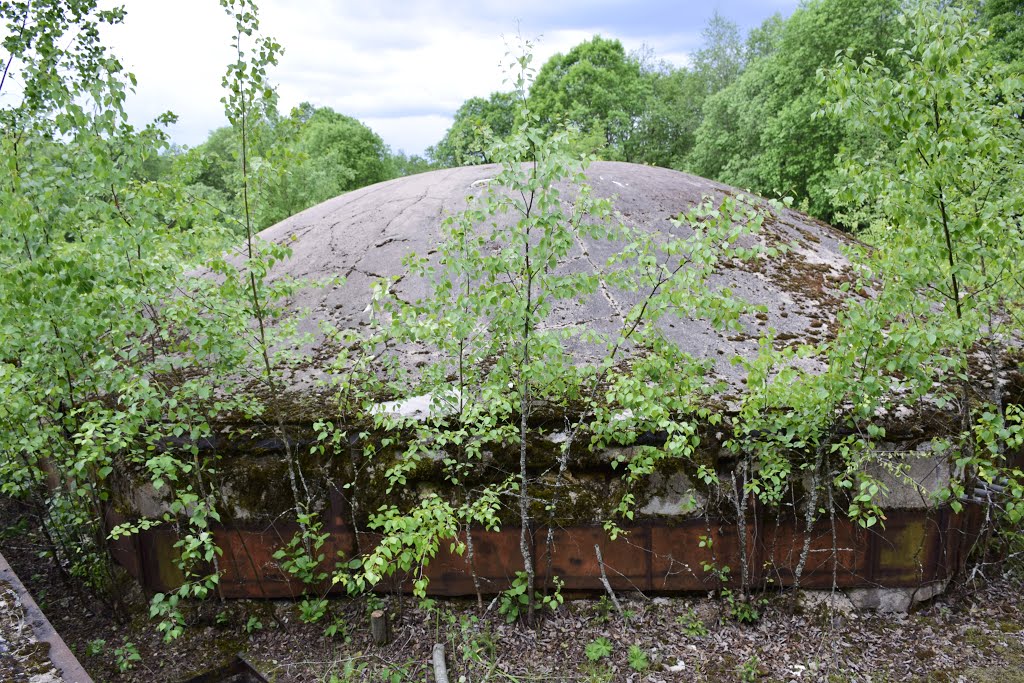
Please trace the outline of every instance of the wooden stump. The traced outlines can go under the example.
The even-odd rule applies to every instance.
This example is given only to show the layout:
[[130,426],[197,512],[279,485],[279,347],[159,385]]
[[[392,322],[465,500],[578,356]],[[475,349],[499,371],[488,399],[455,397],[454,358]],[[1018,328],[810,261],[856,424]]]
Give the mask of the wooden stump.
[[376,610],[371,613],[370,620],[371,634],[373,642],[377,645],[386,645],[391,640],[391,632],[389,620],[387,614],[384,610]]

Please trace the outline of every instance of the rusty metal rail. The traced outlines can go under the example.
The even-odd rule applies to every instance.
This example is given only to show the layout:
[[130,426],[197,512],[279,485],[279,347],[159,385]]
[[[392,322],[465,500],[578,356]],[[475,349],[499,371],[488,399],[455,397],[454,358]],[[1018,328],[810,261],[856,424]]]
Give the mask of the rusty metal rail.
[[[611,585],[616,589],[655,592],[705,591],[719,586],[718,573],[729,566],[727,586],[739,582],[740,542],[745,543],[751,580],[754,585],[792,585],[805,537],[802,524],[792,519],[778,520],[756,515],[745,526],[745,537],[740,540],[737,524],[695,518],[678,522],[647,521],[625,529],[627,533],[613,542],[599,525],[555,529],[549,562],[546,546],[547,528],[537,528],[533,534],[534,571],[542,581],[557,575],[569,591],[601,591],[602,587],[594,545],[600,545]],[[951,578],[964,560],[981,523],[980,508],[972,507],[957,515],[947,508],[888,511],[884,529],[864,529],[846,520],[837,520],[835,530],[825,521],[812,528],[810,548],[800,585],[806,588],[855,587],[915,587]],[[283,572],[272,555],[299,529],[293,524],[257,528],[240,525],[216,529],[215,538],[222,549],[220,587],[225,598],[283,598],[300,596],[304,587]],[[425,568],[431,594],[441,596],[474,595],[474,569],[484,593],[496,593],[508,587],[521,565],[518,528],[509,527],[497,532],[473,530],[474,564],[471,568],[467,557],[450,552],[446,542]],[[154,528],[115,542],[114,555],[149,591],[165,591],[181,584],[182,577],[175,564],[175,534],[169,529]],[[335,519],[325,530],[331,533],[323,549],[330,569],[336,559],[347,559],[376,544],[380,536],[353,530]],[[409,589],[408,577],[398,577],[380,590]],[[325,584],[323,592],[340,591],[342,587]]]

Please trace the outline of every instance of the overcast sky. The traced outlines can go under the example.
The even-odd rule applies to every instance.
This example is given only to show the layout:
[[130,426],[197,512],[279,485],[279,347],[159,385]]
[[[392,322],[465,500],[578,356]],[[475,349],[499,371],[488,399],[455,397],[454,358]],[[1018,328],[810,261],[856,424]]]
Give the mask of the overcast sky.
[[[796,0],[721,0],[710,4],[671,0],[519,0],[513,2],[454,0],[261,0],[262,28],[286,47],[280,65],[270,74],[278,86],[282,113],[305,100],[357,118],[375,130],[393,150],[416,154],[438,141],[451,122],[454,111],[468,98],[506,89],[501,66],[518,30],[527,38],[536,39],[535,63],[538,67],[555,52],[563,52],[596,34],[621,40],[628,52],[649,45],[658,57],[681,66],[700,44],[702,29],[715,10],[739,24],[744,32],[778,11],[787,17],[797,5]],[[139,80],[138,92],[128,103],[133,119],[140,124],[169,109],[181,117],[171,133],[175,142],[191,145],[202,143],[210,130],[225,123],[220,106],[220,79],[231,56],[230,42],[233,23],[214,0],[120,0],[129,12],[125,24],[107,31],[105,40]]]

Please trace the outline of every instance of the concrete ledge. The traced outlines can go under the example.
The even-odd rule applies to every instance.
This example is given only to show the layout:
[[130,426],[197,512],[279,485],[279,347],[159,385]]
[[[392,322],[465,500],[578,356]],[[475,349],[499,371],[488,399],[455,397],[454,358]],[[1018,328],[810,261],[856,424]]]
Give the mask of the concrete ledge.
[[50,661],[61,677],[60,679],[48,678],[46,683],[94,683],[84,669],[45,616],[1,553],[0,556],[0,582],[8,583],[17,596],[25,622],[29,624],[37,641],[48,645],[48,654]]

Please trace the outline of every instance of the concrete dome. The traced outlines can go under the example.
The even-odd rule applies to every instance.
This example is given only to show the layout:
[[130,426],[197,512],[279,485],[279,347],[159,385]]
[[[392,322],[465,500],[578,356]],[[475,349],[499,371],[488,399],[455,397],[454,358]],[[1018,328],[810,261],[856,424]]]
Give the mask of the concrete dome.
[[[288,304],[294,311],[310,311],[301,324],[302,331],[318,334],[321,321],[342,329],[365,325],[372,284],[381,277],[398,278],[404,273],[402,261],[408,254],[434,255],[443,219],[465,208],[468,196],[484,193],[486,183],[500,171],[494,164],[436,171],[380,183],[332,199],[296,215],[260,233],[263,239],[291,246],[294,256],[273,269],[270,280],[284,276],[319,281],[342,275],[345,283],[301,289]],[[715,373],[735,386],[741,379],[742,369],[728,362],[733,355],[754,355],[759,334],[774,327],[779,345],[818,341],[830,334],[842,296],[839,285],[852,279],[851,266],[841,250],[853,242],[844,234],[797,211],[770,212],[757,239],[769,245],[790,245],[788,251],[771,260],[765,258],[741,263],[725,263],[712,280],[713,287],[727,287],[746,302],[767,306],[767,313],[744,316],[745,333],[722,333],[700,320],[674,320],[662,326],[667,336],[695,357],[715,360]],[[611,198],[628,226],[686,236],[690,230],[672,225],[670,219],[697,205],[706,197],[716,201],[739,190],[678,171],[618,162],[594,162],[586,172],[594,196]],[[629,294],[606,292],[578,305],[565,306],[555,311],[549,324],[582,324],[606,331],[618,328],[616,317],[629,308]],[[592,270],[616,250],[615,244],[588,243],[586,253],[577,248],[567,268]],[[429,294],[429,283],[406,277],[393,290],[405,300],[414,300]],[[322,346],[322,334],[314,347],[313,375],[330,354]],[[586,361],[586,349],[576,351]]]
[[[612,541],[596,521],[612,519],[614,504],[628,491],[614,464],[633,455],[634,443],[581,448],[564,473],[555,474],[564,421],[540,414],[527,440],[532,496],[558,502],[533,513],[532,545],[542,547],[553,529],[550,569],[540,551],[533,554],[537,576],[551,569],[571,591],[605,589],[592,548],[601,543],[614,589],[707,591],[721,577],[702,568],[701,557],[736,568],[747,561],[752,585],[790,582],[801,558],[812,552],[801,585],[805,588],[900,586],[907,603],[948,580],[968,549],[981,515],[952,515],[948,507],[933,508],[925,494],[948,483],[949,464],[927,451],[911,451],[922,435],[882,447],[909,455],[906,473],[886,479],[887,527],[868,532],[840,514],[833,535],[823,529],[809,537],[802,518],[764,505],[750,506],[748,523],[737,525],[726,505],[730,487],[701,484],[699,466],[728,472],[736,461],[717,436],[701,439],[699,458],[668,459],[632,490],[638,520],[627,527],[631,535]],[[224,501],[225,527],[216,534],[224,550],[220,591],[229,596],[270,597],[297,596],[305,587],[281,570],[274,552],[299,529],[289,518],[301,495],[289,483],[294,465],[330,536],[322,550],[326,557],[355,557],[380,539],[366,527],[368,513],[391,503],[407,509],[427,494],[450,495],[437,453],[424,455],[400,486],[393,486],[384,473],[406,453],[403,443],[384,444],[374,426],[355,436],[344,427],[345,440],[322,451],[307,446],[317,442],[311,419],[348,419],[329,410],[306,412],[304,400],[284,407],[287,429],[273,430],[259,420],[227,425],[202,446],[219,455],[215,483]],[[316,402],[311,380],[323,374],[334,354],[318,327],[357,328],[367,323],[372,284],[380,278],[402,279],[391,289],[407,301],[429,296],[431,283],[405,276],[403,260],[408,254],[435,255],[444,217],[458,212],[499,173],[494,165],[436,171],[379,184],[325,202],[264,231],[262,238],[292,247],[293,257],[277,265],[269,277],[320,280],[344,276],[344,284],[300,288],[286,305],[301,316],[301,328],[314,333],[313,359],[292,386]],[[695,357],[712,361],[716,372],[739,393],[743,368],[730,362],[734,356],[754,356],[762,333],[773,327],[778,345],[820,341],[831,336],[844,296],[839,286],[853,279],[853,269],[841,251],[853,241],[828,226],[791,210],[768,213],[761,232],[746,239],[787,248],[774,257],[723,263],[708,285],[725,289],[766,311],[745,315],[743,332],[720,333],[703,321],[684,318],[663,321],[664,334]],[[635,228],[686,237],[690,229],[670,221],[703,201],[738,193],[735,189],[676,171],[621,163],[593,163],[587,173],[594,196],[611,197],[624,222]],[[520,565],[520,511],[511,505],[501,509],[502,530],[474,530],[475,572],[489,591],[504,589]],[[151,590],[165,591],[176,584],[174,533],[155,527],[119,541],[119,560]],[[553,310],[545,325],[578,325],[609,332],[618,328],[616,317],[632,303],[627,294],[601,290],[587,300]],[[459,475],[463,486],[492,485],[520,468],[520,444],[496,437],[478,462]],[[476,591],[467,559],[442,547],[426,569],[433,593],[468,596]],[[593,270],[618,248],[615,244],[582,242],[560,268]],[[159,490],[137,486],[122,508],[158,518],[167,508]],[[790,505],[802,497],[803,471],[794,469]],[[578,361],[588,361],[588,348],[571,349]],[[429,358],[404,356],[416,364]],[[704,544],[713,537],[714,555]]]

